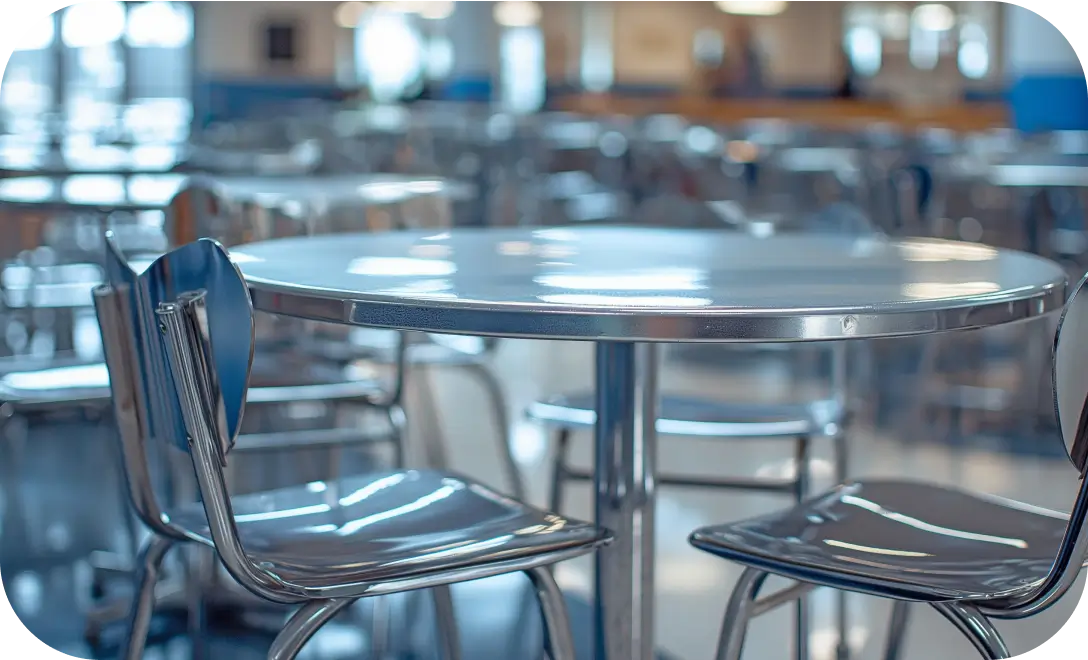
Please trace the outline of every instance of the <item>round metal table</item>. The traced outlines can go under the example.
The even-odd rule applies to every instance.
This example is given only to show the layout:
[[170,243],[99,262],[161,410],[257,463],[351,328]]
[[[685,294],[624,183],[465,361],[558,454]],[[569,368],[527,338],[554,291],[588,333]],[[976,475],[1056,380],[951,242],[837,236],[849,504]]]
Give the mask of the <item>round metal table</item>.
[[275,240],[239,246],[231,254],[248,281],[257,309],[316,320],[428,332],[596,342],[596,522],[614,532],[616,541],[598,553],[596,564],[597,659],[602,660],[650,660],[653,651],[653,553],[657,342],[777,342],[903,336],[982,327],[1029,318],[1059,309],[1064,302],[1066,277],[1061,267],[1039,257],[960,242],[786,235],[764,238],[719,231],[611,227],[583,228],[463,230],[327,236]]

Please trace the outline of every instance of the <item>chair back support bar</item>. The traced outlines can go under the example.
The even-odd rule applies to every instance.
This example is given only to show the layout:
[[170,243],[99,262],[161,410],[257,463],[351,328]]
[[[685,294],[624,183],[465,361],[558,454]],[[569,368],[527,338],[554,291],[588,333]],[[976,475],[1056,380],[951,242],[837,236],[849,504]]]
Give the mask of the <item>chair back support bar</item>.
[[[172,382],[166,387],[177,396],[211,536],[225,567],[238,582],[258,595],[275,602],[293,602],[304,598],[292,596],[292,589],[270,574],[254,565],[245,553],[240,541],[224,474],[225,455],[221,452],[228,430],[213,346],[212,318],[208,309],[208,293],[204,291],[184,292],[173,302],[159,302],[156,312],[161,328]],[[216,245],[225,260],[227,255]]]
[[1012,602],[993,604],[983,608],[983,612],[996,618],[1023,618],[1034,614],[1057,602],[1075,582],[1088,554],[1088,481],[1085,477],[1088,466],[1088,295],[1085,291],[1088,280],[1086,276],[1074,289],[1062,313],[1055,338],[1052,373],[1056,416],[1060,434],[1080,478],[1078,494],[1070,515],[1069,523],[1055,560],[1046,578],[1029,594]]

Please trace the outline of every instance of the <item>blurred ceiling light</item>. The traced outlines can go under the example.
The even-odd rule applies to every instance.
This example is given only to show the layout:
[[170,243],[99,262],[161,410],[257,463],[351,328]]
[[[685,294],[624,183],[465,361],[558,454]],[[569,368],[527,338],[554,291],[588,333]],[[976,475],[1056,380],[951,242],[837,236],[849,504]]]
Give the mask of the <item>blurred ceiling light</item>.
[[722,11],[730,14],[756,16],[771,16],[784,12],[788,4],[785,0],[718,0],[714,3]]
[[335,11],[335,20],[338,25],[344,28],[353,28],[357,27],[361,20],[367,9],[367,4],[363,2],[352,1],[340,4]]
[[541,17],[541,10],[539,5],[535,2],[520,0],[504,0],[495,4],[493,13],[494,19],[499,25],[506,27],[527,27],[537,24]]
[[442,20],[447,18],[454,12],[454,2],[451,0],[429,0],[418,2],[417,12],[421,18],[429,20]]
[[922,29],[933,32],[946,32],[955,26],[956,18],[952,9],[945,5],[939,4],[927,4],[918,6],[913,10],[912,20]]
[[46,48],[52,44],[55,36],[54,15],[47,15],[33,19],[29,25],[25,26],[14,35],[13,51],[25,50],[40,50]]

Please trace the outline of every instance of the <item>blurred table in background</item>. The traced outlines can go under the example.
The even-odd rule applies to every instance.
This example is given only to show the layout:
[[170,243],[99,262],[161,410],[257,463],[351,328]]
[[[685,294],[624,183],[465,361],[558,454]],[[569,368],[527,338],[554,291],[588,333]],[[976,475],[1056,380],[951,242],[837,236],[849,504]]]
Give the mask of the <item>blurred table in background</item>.
[[824,100],[774,99],[769,100],[691,97],[627,98],[602,95],[581,95],[558,99],[556,105],[559,110],[597,115],[616,114],[639,116],[658,114],[678,114],[691,120],[715,123],[727,123],[766,118],[798,121],[830,129],[857,128],[871,122],[892,123],[903,128],[942,127],[960,131],[975,131],[1009,126],[1010,119],[1007,106],[999,103],[974,103],[949,106],[919,106],[913,107],[870,101],[828,99]]

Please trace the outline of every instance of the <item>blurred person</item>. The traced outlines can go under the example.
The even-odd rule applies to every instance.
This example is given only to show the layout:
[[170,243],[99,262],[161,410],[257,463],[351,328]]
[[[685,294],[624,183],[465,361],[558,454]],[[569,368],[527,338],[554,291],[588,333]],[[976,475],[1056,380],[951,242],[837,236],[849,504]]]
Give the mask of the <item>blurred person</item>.
[[731,63],[733,78],[732,90],[734,95],[749,97],[761,96],[765,91],[764,70],[763,56],[748,24],[743,22],[735,29],[732,42],[735,55]]
[[852,61],[844,50],[841,52],[842,64],[841,69],[843,73],[840,84],[836,91],[836,97],[840,99],[855,99],[858,95],[858,91],[856,83],[856,73]]

